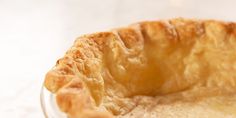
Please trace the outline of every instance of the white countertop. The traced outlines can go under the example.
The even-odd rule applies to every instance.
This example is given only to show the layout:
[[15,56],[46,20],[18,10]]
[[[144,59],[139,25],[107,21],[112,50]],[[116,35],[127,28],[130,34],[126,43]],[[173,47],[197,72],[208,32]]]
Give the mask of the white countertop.
[[177,17],[200,18],[210,18],[236,21],[236,17],[235,13],[236,9],[235,5],[236,1],[234,0],[100,0],[98,1],[92,0],[13,0],[0,0],[0,73],[0,94],[0,118],[40,118],[44,117],[41,111],[40,105],[39,96],[45,73],[54,65],[57,59],[61,57],[72,44],[75,38],[82,34],[105,30],[120,26],[124,26],[134,22],[145,20],[165,19]]

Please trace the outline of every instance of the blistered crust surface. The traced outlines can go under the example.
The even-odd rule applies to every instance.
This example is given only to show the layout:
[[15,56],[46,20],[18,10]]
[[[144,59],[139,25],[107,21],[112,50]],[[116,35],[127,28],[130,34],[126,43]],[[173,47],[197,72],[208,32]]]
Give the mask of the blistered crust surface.
[[[116,116],[123,117],[138,117],[138,110],[142,113],[144,109],[138,107],[154,105],[156,110],[166,109],[168,113],[168,107],[174,108],[180,102],[184,109],[190,107],[185,102],[200,104],[209,104],[198,102],[204,99],[219,96],[235,95],[236,89],[236,24],[210,20],[190,20],[181,18],[167,21],[151,21],[138,23],[125,28],[121,28],[106,32],[97,33],[83,36],[77,39],[72,47],[67,52],[64,57],[58,60],[56,66],[46,74],[45,85],[49,90],[57,95],[57,102],[61,110],[67,113],[69,117],[105,117],[112,117]],[[142,102],[150,96],[153,102]],[[146,117],[150,117],[151,111],[146,110]],[[199,110],[205,106],[198,105],[195,110]],[[235,113],[222,113],[227,115],[232,114],[236,117]],[[225,99],[220,97],[220,101],[229,101]],[[208,112],[214,115],[216,113],[210,110]],[[234,107],[228,109],[236,109],[236,104]],[[163,113],[161,117],[165,117],[164,111]],[[163,103],[166,107],[162,109]],[[90,114],[98,114],[95,116]]]

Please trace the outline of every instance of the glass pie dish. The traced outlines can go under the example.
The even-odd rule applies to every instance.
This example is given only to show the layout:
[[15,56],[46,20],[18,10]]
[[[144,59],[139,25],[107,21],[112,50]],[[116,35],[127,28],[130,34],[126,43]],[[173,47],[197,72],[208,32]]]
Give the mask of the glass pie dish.
[[[103,32],[84,37],[78,40],[68,53],[58,61],[56,66],[46,74],[44,86],[48,89],[42,88],[41,99],[43,110],[46,117],[55,118],[62,118],[67,116],[60,112],[56,104],[72,118],[111,118],[115,117],[120,118],[154,118],[159,117],[200,118],[198,117],[211,118],[236,117],[235,108],[236,110],[236,97],[235,92],[236,88],[235,69],[235,52],[236,48],[232,48],[236,43],[236,23],[227,23],[220,21],[207,20],[203,21],[197,20],[187,20],[179,18],[171,20],[167,22],[147,22],[141,23],[136,27],[130,27],[129,30],[125,29],[119,29],[117,33],[109,32]],[[124,44],[125,41],[133,41],[132,46],[143,50],[128,51]],[[98,44],[104,44],[102,48],[97,45],[98,41],[102,41]],[[138,33],[141,27],[144,35]],[[131,57],[135,54],[139,54],[137,57]],[[90,56],[96,54],[101,56]],[[147,36],[143,39],[141,36]],[[119,36],[114,35],[120,33]],[[174,26],[176,30],[172,29]],[[100,48],[104,50],[99,51]],[[83,54],[87,56],[82,57]],[[139,61],[132,61],[134,59]]]
[[[210,18],[211,19],[222,19],[235,21],[235,17],[232,17],[231,13],[233,12],[227,10],[231,5],[234,1],[228,2],[224,2],[224,4],[218,1],[213,5],[211,4],[213,3],[208,0],[204,1],[204,3],[200,1],[196,1],[190,0],[191,1],[183,0],[167,0],[169,1],[162,2],[158,1],[146,2],[140,1],[130,2],[130,1],[126,3],[124,1],[117,4],[115,8],[119,11],[114,18],[114,15],[110,15],[104,16],[104,19],[111,19],[106,22],[113,21],[115,18],[114,24],[120,26],[124,24],[128,24],[131,22],[137,21],[141,21],[152,18],[160,18],[160,19],[179,16],[184,17],[202,18],[206,19]],[[66,118],[67,116],[59,110],[59,109],[55,100],[55,96],[44,87],[42,87],[41,96],[41,104],[44,114],[46,118]],[[95,23],[90,27],[96,27],[96,20],[92,19],[92,21],[85,21],[88,23]],[[95,12],[92,10],[87,10],[86,16],[87,14],[89,15],[94,16],[96,15],[91,13]],[[133,9],[137,8],[139,9],[134,10],[130,10],[130,3],[135,4]],[[217,109],[225,108],[225,106],[221,107],[221,106],[218,108],[219,105],[214,103],[213,106],[217,106]],[[90,8],[86,4],[86,2],[82,2],[84,3],[79,5],[87,6],[84,8]],[[229,111],[232,115],[234,111],[235,110],[226,110],[227,112]],[[214,8],[220,8],[222,12],[219,12]],[[84,13],[80,16],[83,17]],[[141,15],[139,14],[145,14],[143,15],[139,16]],[[143,8],[144,9],[140,9],[138,8]],[[97,24],[101,24],[100,22]],[[76,31],[74,32],[78,32],[80,31]],[[229,109],[231,108],[226,107]],[[111,14],[113,14],[112,11]],[[109,8],[104,8],[107,9]],[[233,9],[235,8],[230,8]],[[111,17],[108,16],[113,16]],[[228,105],[231,106],[233,105]]]
[[43,113],[45,117],[46,118],[67,118],[66,114],[65,114],[59,110],[59,109],[56,103],[55,95],[50,92],[43,86],[41,90],[40,97],[41,106]]

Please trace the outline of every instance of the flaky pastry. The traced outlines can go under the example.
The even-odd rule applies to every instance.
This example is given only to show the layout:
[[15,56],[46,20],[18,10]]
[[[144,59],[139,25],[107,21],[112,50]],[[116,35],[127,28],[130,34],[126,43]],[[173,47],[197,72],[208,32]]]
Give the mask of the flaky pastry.
[[211,20],[197,20],[177,18],[177,19],[158,21],[150,21],[134,24],[128,27],[120,28],[105,32],[96,33],[79,37],[62,58],[58,60],[54,68],[47,73],[45,79],[45,87],[55,95],[57,103],[61,111],[65,112],[70,118],[111,118],[115,117],[120,118],[186,118],[209,118],[236,117],[236,23]]

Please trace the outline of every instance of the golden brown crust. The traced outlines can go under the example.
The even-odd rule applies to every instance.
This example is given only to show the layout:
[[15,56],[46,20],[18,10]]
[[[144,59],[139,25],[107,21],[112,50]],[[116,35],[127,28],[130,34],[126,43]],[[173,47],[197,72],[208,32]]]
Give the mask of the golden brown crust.
[[[228,23],[220,21],[208,20],[192,20],[179,18],[166,21],[153,21],[138,23],[129,27],[116,29],[109,32],[104,32],[87,35],[82,36],[75,41],[73,46],[67,51],[64,57],[58,60],[54,68],[48,72],[45,78],[45,84],[46,88],[57,95],[57,102],[61,110],[66,113],[71,117],[108,118],[112,117],[109,112],[115,115],[124,114],[132,110],[138,104],[137,101],[129,99],[128,96],[143,95],[152,95],[152,96],[171,93],[188,89],[200,83],[206,84],[205,80],[198,78],[209,78],[209,81],[216,81],[210,78],[215,78],[214,72],[224,72],[229,68],[217,67],[213,64],[220,64],[219,60],[213,60],[220,57],[216,56],[217,52],[221,53],[225,50],[232,55],[233,53],[227,50],[236,47],[232,44],[236,44],[236,23]],[[225,91],[230,93],[236,90],[236,80],[230,79],[226,83],[230,89]],[[228,77],[235,78],[236,76],[227,76],[223,74],[218,74],[220,82],[222,78]],[[233,56],[225,55],[232,59],[222,58],[233,64]],[[154,76],[158,78],[167,78],[164,80],[159,79],[147,80],[145,78],[153,78]],[[216,84],[208,86],[217,86],[216,90],[224,88]],[[135,76],[139,80],[131,79],[130,75]],[[130,102],[128,106],[123,98]],[[231,71],[236,69],[230,66]],[[97,113],[97,116],[92,115]],[[231,46],[230,48],[226,46]],[[223,54],[218,54],[222,56]],[[136,73],[136,75],[131,74]]]

